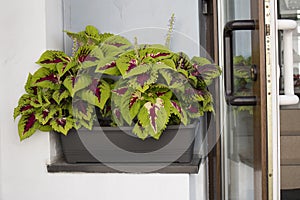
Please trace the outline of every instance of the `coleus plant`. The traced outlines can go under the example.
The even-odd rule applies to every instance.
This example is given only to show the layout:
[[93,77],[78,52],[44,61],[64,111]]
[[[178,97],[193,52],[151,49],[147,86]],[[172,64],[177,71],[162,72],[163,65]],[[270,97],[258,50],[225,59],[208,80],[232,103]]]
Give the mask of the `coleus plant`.
[[48,50],[41,55],[40,59],[36,63],[41,67],[33,74],[29,74],[25,87],[26,93],[21,96],[19,100],[18,105],[14,110],[14,118],[21,116],[18,125],[19,138],[22,140],[29,137],[37,131],[35,130],[48,131],[54,130],[66,135],[72,127],[78,129],[82,127],[92,129],[96,117],[95,106],[104,111],[108,109],[106,103],[110,96],[111,85],[115,82],[111,79],[99,78],[102,76],[94,74],[119,74],[113,67],[113,62],[117,56],[132,46],[130,42],[122,37],[107,33],[100,34],[94,26],[87,26],[85,30],[78,33],[66,32],[74,40],[73,55],[69,56],[65,53],[61,51],[50,51]]
[[129,50],[120,55],[116,61],[116,65],[120,72],[122,77],[116,84],[112,92],[112,110],[115,123],[119,126],[130,125],[134,124],[133,131],[138,137],[144,139],[149,136],[158,139],[168,124],[181,123],[185,125],[189,124],[194,120],[204,115],[205,112],[213,112],[213,98],[207,87],[212,81],[212,80],[220,75],[221,71],[218,66],[213,64],[206,58],[194,57],[190,59],[183,52],[175,53],[164,46],[160,45],[141,45],[133,50]]
[[[34,134],[36,130],[47,131],[54,130],[66,135],[71,128],[92,128],[97,119],[97,114],[108,118],[112,121],[111,125],[124,126],[133,126],[133,131],[139,138],[144,139],[149,136],[158,139],[167,125],[183,123],[185,125],[191,123],[206,112],[213,112],[213,98],[207,87],[221,72],[220,68],[205,58],[195,57],[191,59],[183,52],[175,53],[168,48],[170,40],[170,31],[165,46],[157,44],[151,45],[138,45],[136,41],[134,46],[124,37],[107,33],[101,34],[94,26],[87,26],[85,31],[77,33],[66,32],[74,40],[73,55],[69,56],[61,51],[45,51],[37,62],[41,67],[33,74],[29,74],[25,87],[26,94],[21,96],[18,105],[14,111],[14,118],[21,116],[18,126],[20,139],[22,140]],[[173,28],[173,20],[170,20],[170,29]],[[100,112],[96,113],[95,106]]]

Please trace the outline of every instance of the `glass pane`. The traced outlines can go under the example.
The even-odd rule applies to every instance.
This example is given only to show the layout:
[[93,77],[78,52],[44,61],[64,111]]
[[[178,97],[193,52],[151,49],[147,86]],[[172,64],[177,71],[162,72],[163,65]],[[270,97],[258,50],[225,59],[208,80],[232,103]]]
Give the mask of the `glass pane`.
[[[225,175],[224,179],[225,199],[240,200],[250,200],[254,199],[254,177],[253,134],[253,106],[235,106],[227,105],[225,109],[225,118],[224,151],[224,163]],[[234,83],[234,96],[253,96],[253,85],[250,76],[251,65],[252,61],[251,56],[252,49],[251,44],[251,31],[235,31],[233,37],[233,59],[234,69],[233,73]],[[251,19],[250,14],[250,0],[226,0],[225,7],[226,5],[225,23],[229,21],[241,19]]]

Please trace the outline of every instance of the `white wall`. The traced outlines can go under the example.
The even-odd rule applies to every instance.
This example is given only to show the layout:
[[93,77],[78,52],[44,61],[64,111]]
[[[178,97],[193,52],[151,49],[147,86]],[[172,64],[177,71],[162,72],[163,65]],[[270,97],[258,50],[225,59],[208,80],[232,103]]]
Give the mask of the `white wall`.
[[[2,2],[0,9],[0,25],[1,29],[0,38],[0,73],[2,77],[0,87],[1,95],[0,113],[1,118],[0,123],[0,200],[17,200],[21,199],[26,200],[51,200],[55,199],[74,200],[80,200],[84,199],[89,200],[99,199],[104,200],[115,200],[119,199],[126,200],[151,200],[156,199],[189,200],[189,175],[183,174],[176,175],[156,174],[141,175],[115,174],[100,174],[66,173],[49,174],[46,170],[46,164],[50,158],[50,142],[48,133],[37,133],[27,140],[20,143],[17,132],[17,121],[13,122],[13,109],[17,104],[17,100],[24,91],[23,86],[25,82],[28,72],[34,72],[38,67],[33,63],[38,59],[40,54],[47,48],[57,48],[61,47],[61,42],[55,42],[61,39],[55,30],[58,30],[61,25],[59,19],[55,14],[60,8],[59,4],[56,5],[54,0],[10,0]],[[53,3],[52,11],[48,9],[47,17],[52,16],[52,24],[46,26],[46,1],[48,5]],[[58,20],[56,24],[54,20]]]

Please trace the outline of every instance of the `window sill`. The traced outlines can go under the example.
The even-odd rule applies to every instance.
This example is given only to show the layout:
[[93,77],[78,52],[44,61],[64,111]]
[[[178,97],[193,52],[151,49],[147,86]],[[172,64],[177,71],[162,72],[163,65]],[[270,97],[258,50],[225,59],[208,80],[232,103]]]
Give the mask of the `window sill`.
[[[115,164],[117,169],[124,168],[128,169],[128,171],[134,171],[134,173],[141,173],[141,171],[149,171],[154,166],[160,169],[155,171],[147,173],[164,173],[168,174],[181,173],[194,174],[198,173],[200,164],[202,159],[198,157],[194,157],[190,163],[172,163],[164,168],[165,163],[123,163]],[[101,163],[81,163],[71,164],[67,163],[62,159],[61,159],[46,166],[49,173],[73,172],[94,173],[127,173],[125,172],[119,171]]]

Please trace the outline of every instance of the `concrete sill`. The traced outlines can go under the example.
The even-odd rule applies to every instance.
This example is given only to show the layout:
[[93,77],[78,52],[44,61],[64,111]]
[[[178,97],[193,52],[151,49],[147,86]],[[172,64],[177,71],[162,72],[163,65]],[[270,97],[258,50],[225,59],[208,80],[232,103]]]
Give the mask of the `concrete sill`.
[[[114,169],[101,163],[81,163],[71,164],[67,163],[62,159],[61,159],[46,166],[49,173],[73,172],[94,173],[145,173],[144,171],[150,171],[153,166],[160,168],[159,166],[165,166],[165,163],[118,163],[114,164],[117,169],[124,168],[131,172],[125,172]],[[146,173],[164,173],[168,174],[181,173],[194,174],[198,173],[200,164],[201,162],[201,158],[194,156],[193,160],[189,163],[172,163],[165,167],[155,171],[147,172]]]

